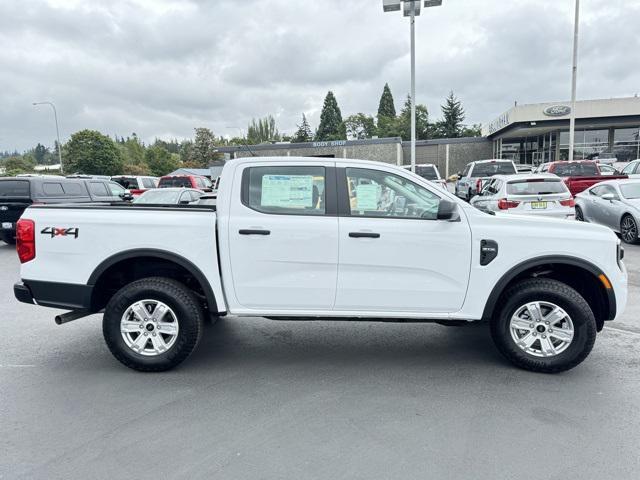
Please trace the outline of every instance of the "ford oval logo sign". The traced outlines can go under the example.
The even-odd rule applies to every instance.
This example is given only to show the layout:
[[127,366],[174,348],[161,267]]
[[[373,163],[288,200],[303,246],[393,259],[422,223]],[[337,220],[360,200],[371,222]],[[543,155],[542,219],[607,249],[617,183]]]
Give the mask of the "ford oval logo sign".
[[547,108],[543,111],[544,115],[552,117],[559,117],[569,115],[571,112],[571,107],[563,105],[555,105]]

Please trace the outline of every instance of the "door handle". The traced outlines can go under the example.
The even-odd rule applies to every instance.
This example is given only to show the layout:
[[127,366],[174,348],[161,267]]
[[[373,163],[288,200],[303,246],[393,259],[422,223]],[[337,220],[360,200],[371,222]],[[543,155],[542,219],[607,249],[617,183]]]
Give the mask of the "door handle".
[[270,235],[271,232],[269,230],[251,229],[243,229],[239,230],[239,235],[260,235],[265,236]]
[[355,238],[380,238],[380,234],[379,233],[359,232],[350,232],[348,237]]

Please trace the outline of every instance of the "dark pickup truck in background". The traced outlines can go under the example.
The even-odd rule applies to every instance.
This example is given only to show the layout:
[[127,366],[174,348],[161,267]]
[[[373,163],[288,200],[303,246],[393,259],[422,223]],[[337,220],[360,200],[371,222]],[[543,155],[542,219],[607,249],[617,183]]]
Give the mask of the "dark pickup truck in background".
[[624,179],[629,178],[625,175],[603,175],[597,162],[584,160],[585,161],[559,161],[543,165],[543,171],[554,174],[562,178],[572,195],[574,196],[583,191],[600,182],[607,180]]
[[16,223],[26,208],[32,205],[43,204],[86,203],[107,203],[127,200],[131,198],[127,190],[114,182],[107,180],[91,178],[66,178],[59,176],[29,176],[25,177],[12,177],[0,179],[0,240],[10,244],[15,244]]

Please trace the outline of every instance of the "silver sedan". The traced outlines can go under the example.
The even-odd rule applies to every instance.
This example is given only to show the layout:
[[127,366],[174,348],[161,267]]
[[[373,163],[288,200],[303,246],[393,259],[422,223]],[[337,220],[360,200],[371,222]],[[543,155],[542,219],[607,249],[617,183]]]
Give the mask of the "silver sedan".
[[630,180],[612,180],[601,182],[576,196],[576,220],[601,224],[609,227],[620,235],[624,242],[632,244],[638,242],[640,218],[640,180],[628,179]]

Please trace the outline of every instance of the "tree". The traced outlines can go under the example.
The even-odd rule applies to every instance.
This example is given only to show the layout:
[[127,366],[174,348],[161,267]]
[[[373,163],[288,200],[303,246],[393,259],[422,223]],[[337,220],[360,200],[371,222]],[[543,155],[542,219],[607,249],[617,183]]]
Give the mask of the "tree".
[[215,137],[209,128],[196,128],[195,131],[196,132],[194,141],[190,149],[190,153],[187,158],[187,162],[201,168],[207,168],[213,162],[219,158],[215,144]]
[[136,165],[140,166],[144,163],[145,147],[139,140],[136,134],[133,133],[131,138],[116,140],[116,143],[121,152],[121,156],[125,165]]
[[463,126],[461,133],[461,137],[478,137],[482,136],[482,125],[480,124],[474,124],[471,126]]
[[147,149],[145,153],[145,160],[151,174],[151,175],[159,177],[166,175],[176,170],[179,166],[179,157],[173,155],[165,148],[158,144]]
[[346,128],[347,138],[361,140],[373,137],[376,133],[376,128],[374,118],[363,113],[359,113],[354,115],[349,116],[344,122]]
[[91,130],[83,130],[73,134],[63,150],[65,150],[65,171],[68,173],[80,173],[98,175],[117,175],[121,173],[123,168],[123,161],[119,151],[113,140],[97,131]]
[[310,126],[306,118],[306,116],[303,112],[302,117],[302,121],[301,125],[298,125],[298,129],[293,138],[292,141],[298,143],[310,142],[313,141],[313,134]]
[[6,158],[3,162],[4,167],[8,176],[14,176],[18,174],[32,172],[35,164],[33,157],[25,155],[17,155]]
[[317,141],[337,140],[346,139],[346,129],[342,119],[342,115],[336,99],[332,91],[329,91],[325,98],[321,114],[320,123],[315,137]]
[[396,111],[392,94],[387,82],[384,87],[382,95],[380,99],[378,110],[378,118],[382,117],[391,118],[396,118]]
[[44,146],[39,143],[38,143],[33,152],[34,157],[37,164],[44,164],[45,162],[45,157],[48,152],[48,149]]
[[251,144],[258,144],[267,142],[278,141],[280,140],[280,135],[278,131],[274,117],[271,115],[257,120],[253,118],[248,127],[247,142]]
[[465,118],[465,112],[459,100],[454,95],[452,90],[445,101],[445,105],[441,106],[443,117],[443,121],[444,135],[448,138],[457,138],[461,136],[462,124]]
[[[398,134],[400,136],[406,141],[411,140],[411,97],[408,95],[400,114],[397,118],[396,125],[395,127]],[[429,138],[429,117],[427,107],[421,104],[416,104],[416,140],[425,140]]]

